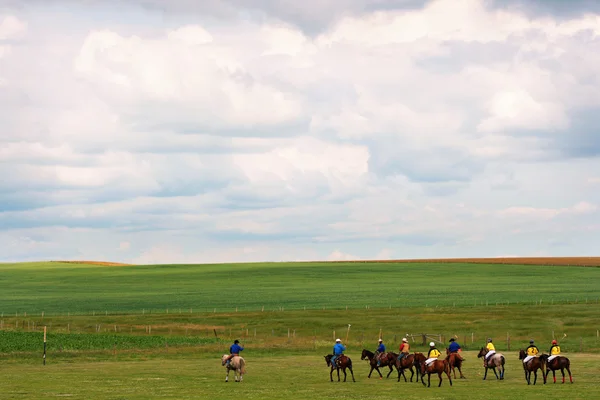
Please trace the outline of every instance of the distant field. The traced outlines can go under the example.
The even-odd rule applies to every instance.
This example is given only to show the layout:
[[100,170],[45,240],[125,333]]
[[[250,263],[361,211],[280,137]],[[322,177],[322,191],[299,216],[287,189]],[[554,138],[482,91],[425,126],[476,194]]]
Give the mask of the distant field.
[[331,309],[377,307],[469,306],[477,304],[554,302],[595,301],[599,296],[600,268],[570,266],[451,263],[406,262],[278,263],[191,265],[149,265],[108,267],[101,265],[52,262],[48,263],[0,264],[0,286],[2,290],[0,301],[0,312],[8,314],[21,313],[83,313],[161,311],[192,308],[197,311],[220,311],[272,309]]

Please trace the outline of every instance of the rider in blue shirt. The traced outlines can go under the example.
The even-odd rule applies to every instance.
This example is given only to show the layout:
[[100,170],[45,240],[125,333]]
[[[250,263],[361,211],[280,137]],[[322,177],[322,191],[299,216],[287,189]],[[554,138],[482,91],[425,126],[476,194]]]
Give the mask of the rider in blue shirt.
[[456,342],[454,338],[452,338],[449,340],[450,344],[448,347],[448,351],[451,353],[456,353],[458,358],[462,361],[464,361],[464,359],[459,352],[460,349],[461,351],[461,346]]
[[335,360],[336,360],[338,356],[342,355],[346,348],[341,342],[340,338],[336,339],[336,343],[333,347],[333,356],[331,360],[331,365],[335,367]]
[[230,354],[226,361],[228,365],[229,364],[232,357],[233,358],[235,356],[239,356],[239,352],[244,350],[244,348],[243,347],[239,345],[239,340],[235,339],[234,343],[230,348]]
[[375,353],[375,357],[377,358],[377,364],[378,368],[380,366],[380,362],[379,355],[385,352],[386,349],[384,344],[383,343],[382,339],[379,339],[378,343],[379,343]]

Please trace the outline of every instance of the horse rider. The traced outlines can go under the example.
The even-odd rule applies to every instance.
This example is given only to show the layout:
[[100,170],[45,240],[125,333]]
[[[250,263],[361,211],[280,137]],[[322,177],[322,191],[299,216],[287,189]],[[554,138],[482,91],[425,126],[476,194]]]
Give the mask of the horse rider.
[[533,358],[539,353],[539,350],[536,345],[535,347],[534,340],[530,340],[530,344],[526,349],[527,356],[524,358],[523,362],[524,364],[531,360]]
[[231,346],[230,347],[230,354],[227,359],[226,362],[228,366],[230,364],[230,360],[235,356],[239,356],[239,352],[244,350],[244,348],[243,347],[239,345],[240,341],[236,339],[234,342],[235,343]]
[[487,341],[486,349],[488,350],[484,358],[484,367],[487,367],[487,362],[490,357],[494,354],[496,353],[494,344],[492,342],[492,338],[488,338]]
[[335,362],[337,358],[341,355],[343,355],[343,353],[346,349],[346,347],[342,344],[340,338],[336,339],[336,343],[333,347],[333,356],[331,360],[331,365],[334,366],[336,365]]
[[399,347],[399,355],[398,360],[400,361],[402,358],[403,357],[409,354],[410,350],[410,346],[408,342],[407,338],[404,338],[403,337],[402,342]]
[[448,350],[450,354],[455,353],[458,359],[459,359],[464,362],[464,358],[461,356],[460,351],[462,351],[461,346],[456,342],[454,338],[449,339],[450,344]]
[[437,359],[441,354],[441,352],[435,347],[435,343],[433,341],[428,345],[430,345],[430,349],[429,349],[427,358],[425,362],[425,366],[427,366]]
[[380,357],[382,353],[386,352],[386,348],[384,344],[383,345],[383,340],[380,338],[378,341],[378,346],[375,352],[375,356],[377,360],[377,366],[379,367],[381,363]]
[[561,350],[559,345],[558,344],[556,339],[552,340],[551,347],[549,351],[551,355],[548,357],[547,361],[550,362],[555,358],[560,355]]

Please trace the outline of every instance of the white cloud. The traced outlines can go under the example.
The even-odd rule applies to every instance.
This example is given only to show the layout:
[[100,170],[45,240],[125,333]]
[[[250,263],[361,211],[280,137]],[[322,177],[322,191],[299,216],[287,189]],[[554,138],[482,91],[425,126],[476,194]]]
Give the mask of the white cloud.
[[0,120],[4,121],[0,139],[0,240],[11,244],[4,259],[65,257],[106,259],[117,247],[119,256],[130,262],[172,262],[420,258],[424,252],[431,256],[485,256],[592,251],[600,223],[598,182],[600,143],[594,134],[600,102],[598,14],[562,18],[529,16],[510,9],[492,9],[485,0],[436,0],[419,9],[370,8],[347,0],[349,13],[338,13],[339,3],[305,4],[301,14],[333,22],[316,36],[279,20],[248,17],[242,4],[237,19],[183,18],[171,14],[167,24],[159,12],[129,4],[140,22],[133,23],[105,5],[97,5],[108,16],[103,22],[85,17],[82,7],[52,23],[44,8],[32,5],[25,18],[0,17]]
[[18,37],[22,35],[26,32],[27,28],[27,24],[16,17],[11,15],[0,16],[0,40],[12,39]]
[[360,257],[350,254],[344,253],[338,250],[334,250],[327,258],[327,260],[332,261],[347,261],[360,260]]

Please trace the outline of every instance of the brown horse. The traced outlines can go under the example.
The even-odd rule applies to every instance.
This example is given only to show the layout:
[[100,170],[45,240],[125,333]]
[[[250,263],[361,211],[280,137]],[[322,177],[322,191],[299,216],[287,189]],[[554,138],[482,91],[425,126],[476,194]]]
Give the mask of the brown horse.
[[460,379],[465,379],[467,378],[463,375],[461,367],[463,360],[459,357],[457,353],[450,353],[449,349],[447,347],[446,349],[446,355],[447,353],[446,361],[447,359],[451,369],[454,373],[454,377],[456,380],[456,372],[455,368],[459,370],[460,375]]
[[[389,371],[385,379],[389,378],[389,376],[393,371],[393,366],[396,364],[397,354],[393,353],[383,353],[380,357],[380,366],[385,368],[385,366],[389,367]],[[382,375],[377,365],[377,361],[375,357],[374,353],[366,349],[363,349],[361,355],[361,360],[367,359],[370,365],[370,371],[368,375],[369,379],[374,369],[379,373],[381,379],[382,379]]]
[[340,376],[339,369],[341,368],[344,374],[344,382],[346,382],[347,373],[346,375],[346,369],[349,369],[352,375],[353,382],[356,382],[353,374],[352,363],[351,359],[344,355],[339,355],[335,361],[335,365],[330,362],[333,357],[332,353],[324,356],[327,366],[331,366],[330,374],[330,378],[333,383],[332,373],[336,368],[338,377],[338,383],[340,380]]
[[553,380],[555,384],[556,381],[555,371],[560,369],[562,376],[562,383],[565,384],[565,377],[564,368],[568,371],[571,384],[573,381],[570,369],[570,361],[567,357],[561,356],[557,356],[552,360],[548,362],[548,354],[542,354],[539,359],[543,359],[546,366],[546,378],[551,370],[553,374]]
[[[408,354],[401,358],[399,354],[397,358],[395,365],[398,371],[398,383],[400,380],[401,375],[404,376],[405,382],[407,382],[406,376],[404,372],[405,369],[409,369],[411,373],[410,381],[412,382],[413,377],[415,373],[413,370],[413,366],[415,366],[415,354]],[[416,368],[417,377],[416,382],[419,383],[419,368]]]
[[452,380],[450,372],[450,367],[446,359],[440,360],[434,360],[428,365],[425,364],[426,358],[423,353],[415,353],[416,367],[420,369],[421,375],[421,381],[425,387],[424,376],[426,373],[428,377],[428,382],[427,387],[430,387],[430,377],[432,373],[437,373],[439,378],[439,382],[438,387],[442,386],[442,373],[446,374],[449,380],[450,385],[452,386]]
[[[546,384],[545,364],[546,358],[539,357],[535,357],[530,359],[527,363],[523,363],[523,367],[525,372],[525,378],[529,386],[531,384],[530,379],[531,373],[534,372],[534,380],[533,384],[535,385],[537,380],[537,370],[541,368],[544,384]],[[524,360],[527,356],[525,351],[522,348],[519,352],[519,360]]]
[[[488,369],[492,369],[497,379],[504,380],[505,366],[505,357],[500,353],[494,353],[487,361],[487,366],[484,365],[485,371],[484,375],[483,380],[486,380]],[[489,350],[482,347],[479,352],[477,356],[478,358],[485,357]],[[500,372],[500,377],[495,369],[498,368]]]

